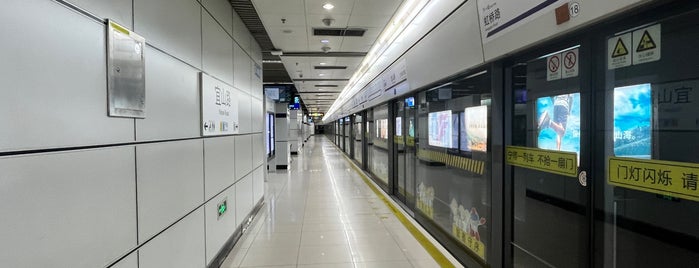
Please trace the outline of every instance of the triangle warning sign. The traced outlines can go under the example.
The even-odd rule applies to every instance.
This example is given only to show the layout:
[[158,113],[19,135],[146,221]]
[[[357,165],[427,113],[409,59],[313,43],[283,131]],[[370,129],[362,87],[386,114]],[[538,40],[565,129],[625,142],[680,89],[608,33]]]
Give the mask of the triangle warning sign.
[[616,43],[616,44],[612,54],[612,58],[614,58],[627,55],[629,54],[628,50],[623,42],[621,38],[620,37]]
[[641,38],[637,47],[636,52],[640,52],[656,48],[656,44],[655,43],[650,35],[647,30],[645,30]]

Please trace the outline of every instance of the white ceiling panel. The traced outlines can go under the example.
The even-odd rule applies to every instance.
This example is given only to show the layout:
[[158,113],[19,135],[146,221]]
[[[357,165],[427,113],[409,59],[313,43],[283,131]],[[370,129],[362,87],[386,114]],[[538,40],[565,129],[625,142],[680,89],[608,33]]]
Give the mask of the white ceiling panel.
[[361,28],[364,27],[380,28],[381,31],[389,21],[391,17],[389,16],[365,15],[357,14],[353,14],[349,19],[348,23],[348,27],[352,28],[357,27]]
[[356,0],[354,5],[353,14],[370,15],[380,15],[383,17],[388,17],[392,16],[402,1],[398,0]]
[[[351,14],[356,0],[305,0],[305,5],[307,14],[326,14],[337,15],[342,14],[347,15]],[[327,3],[334,5],[334,9],[328,10],[324,9],[323,5]]]
[[[296,14],[288,13],[290,14],[268,13],[270,14],[259,15],[265,27],[281,28],[284,27],[295,27],[293,26],[306,27],[306,16],[303,14]],[[284,20],[282,23],[282,18]]]
[[[306,21],[309,27],[320,28],[329,27],[338,28],[342,28],[347,27],[350,18],[350,14],[308,14],[306,17],[307,21]],[[324,18],[329,18],[333,20],[330,26],[326,26],[323,22]]]
[[305,5],[304,0],[252,0],[254,6],[256,10],[261,17],[264,14],[269,14],[273,13],[282,14],[305,14]]

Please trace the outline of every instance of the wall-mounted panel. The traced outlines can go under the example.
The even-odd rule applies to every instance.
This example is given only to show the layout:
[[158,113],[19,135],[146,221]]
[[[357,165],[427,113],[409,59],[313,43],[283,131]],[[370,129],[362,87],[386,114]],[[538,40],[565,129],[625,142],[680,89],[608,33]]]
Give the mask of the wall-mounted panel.
[[[220,250],[225,243],[231,236],[236,229],[237,225],[235,212],[236,208],[235,186],[232,186],[206,203],[205,207],[206,223],[206,260],[208,265]],[[222,205],[225,200],[226,209],[224,213],[219,216],[219,206]]]
[[197,70],[163,53],[149,47],[146,52],[147,57],[146,64],[146,70],[147,76],[146,80],[147,118],[136,120],[136,132],[138,141],[196,137],[200,135],[200,100],[198,74]]
[[234,12],[230,3],[228,0],[201,0],[203,7],[210,13],[211,13],[216,20],[225,30],[228,34],[233,35],[233,20],[232,13]]
[[253,183],[252,179],[253,177],[252,172],[236,183],[235,188],[235,194],[236,202],[235,206],[236,210],[236,226],[238,226],[244,222],[247,218],[248,214],[252,211],[254,205],[253,202]]
[[468,1],[423,39],[406,54],[408,80],[411,89],[416,89],[474,66],[483,63],[482,44],[479,37],[480,31],[478,21],[473,19],[478,16],[476,1]]
[[265,178],[265,172],[266,168],[263,166],[259,166],[253,173],[253,204],[256,204],[260,199],[264,197],[265,189],[264,190],[265,185],[264,182]]
[[252,99],[249,94],[238,90],[235,90],[238,102],[238,111],[239,131],[238,133],[242,134],[246,134],[252,132]]
[[251,47],[250,56],[254,62],[255,62],[261,65],[262,63],[262,53],[260,45],[257,42],[254,37],[254,36],[251,35]]
[[486,60],[491,60],[509,53],[515,52],[545,41],[565,33],[612,15],[623,10],[649,1],[641,0],[618,0],[614,1],[598,0],[590,0],[588,1],[579,1],[580,5],[580,11],[578,15],[570,18],[570,20],[559,25],[556,24],[555,10],[551,10],[537,15],[539,16],[523,24],[514,24],[515,29],[510,30],[489,41],[484,44],[484,55]]
[[251,98],[251,114],[252,132],[260,132],[264,131],[264,127],[265,121],[263,113],[263,111],[264,113],[262,100],[255,98]]
[[201,268],[205,267],[205,235],[204,212],[202,207],[187,216],[142,247],[139,251],[139,267],[158,268]]
[[207,199],[211,198],[235,182],[235,137],[231,136],[224,137],[204,139],[205,179],[205,198]]
[[146,38],[148,44],[151,44],[198,68],[201,68],[202,59],[201,54],[202,50],[201,39],[201,6],[198,2],[190,0],[134,0],[134,31]]
[[0,26],[0,36],[12,37],[6,42],[0,42],[0,57],[5,64],[0,65],[0,110],[0,121],[4,124],[0,129],[0,151],[8,151],[116,143],[133,141],[133,119],[107,117],[106,63],[105,25],[94,21],[52,1],[26,1],[12,0],[3,2],[0,11]]
[[138,232],[139,241],[144,241],[189,212],[204,201],[203,156],[203,140],[187,140],[173,142],[138,145],[136,149],[137,164],[138,210],[139,227]]
[[69,0],[69,2],[99,17],[104,19],[108,18],[130,29],[133,29],[132,20],[132,0]]
[[236,180],[238,180],[252,171],[252,164],[253,146],[252,135],[243,135],[239,136],[235,136],[235,148],[236,170],[235,172],[236,176]]
[[264,143],[263,136],[260,132],[259,134],[252,134],[252,145],[253,143],[252,152],[252,168],[255,168],[263,164],[266,151],[264,147]]
[[251,93],[251,74],[252,76],[251,60],[249,56],[243,51],[243,49],[236,44],[233,45],[234,51],[234,86],[239,89],[249,94]]
[[250,51],[251,41],[251,35],[240,17],[237,12],[233,11],[233,37],[235,41],[242,49],[246,51]]
[[132,253],[112,266],[110,267],[113,268],[138,268],[138,260],[137,251]]
[[233,86],[233,40],[206,11],[202,11],[203,51],[203,70],[209,74]]
[[134,169],[134,146],[104,149],[6,157],[0,158],[0,213],[3,219],[0,224],[0,267],[103,267],[136,246],[136,199]]

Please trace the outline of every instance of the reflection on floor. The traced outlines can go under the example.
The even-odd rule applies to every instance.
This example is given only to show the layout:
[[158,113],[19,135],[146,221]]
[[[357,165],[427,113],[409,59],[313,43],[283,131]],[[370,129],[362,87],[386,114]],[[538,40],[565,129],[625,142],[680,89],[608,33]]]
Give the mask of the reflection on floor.
[[292,163],[290,170],[270,173],[266,188],[266,203],[247,232],[243,236],[226,259],[222,267],[361,267],[439,267],[435,261],[362,180],[331,142],[324,137],[316,136],[311,138]]

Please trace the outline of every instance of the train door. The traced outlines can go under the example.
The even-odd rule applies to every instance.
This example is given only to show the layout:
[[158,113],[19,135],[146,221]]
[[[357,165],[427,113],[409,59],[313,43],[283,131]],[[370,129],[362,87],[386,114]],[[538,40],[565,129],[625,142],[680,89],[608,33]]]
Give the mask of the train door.
[[510,259],[512,267],[590,267],[591,223],[591,196],[587,181],[589,171],[591,150],[590,141],[590,103],[591,99],[588,67],[590,62],[582,59],[590,58],[588,46],[569,43],[549,49],[540,50],[514,61],[505,71],[510,83],[506,87],[510,110],[505,113],[510,129],[508,138],[510,142],[505,151],[507,195],[511,198],[506,211],[511,234],[509,238]]

